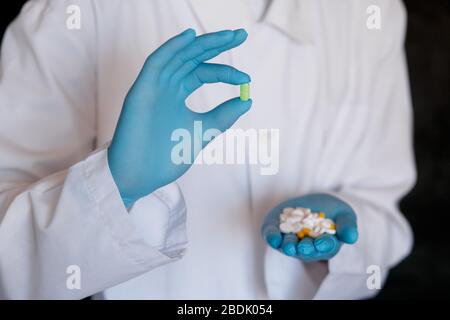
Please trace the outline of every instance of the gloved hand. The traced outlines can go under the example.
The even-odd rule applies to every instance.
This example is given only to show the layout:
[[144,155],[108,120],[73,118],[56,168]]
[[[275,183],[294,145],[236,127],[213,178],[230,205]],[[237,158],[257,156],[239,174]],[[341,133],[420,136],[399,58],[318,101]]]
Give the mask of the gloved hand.
[[[356,215],[350,206],[336,197],[326,194],[313,194],[291,199],[283,202],[274,208],[266,215],[261,229],[263,237],[268,244],[273,248],[279,250],[288,256],[294,257],[306,262],[324,260],[328,260],[337,254],[342,243],[353,244],[357,241],[358,235],[356,220]],[[321,211],[326,213],[326,216],[334,221],[336,225],[336,235],[325,234],[315,239],[307,237],[299,241],[295,234],[281,234],[279,227],[280,220],[279,215],[285,207],[304,207],[316,212]]]
[[[196,37],[195,30],[189,29],[170,39],[149,56],[136,80],[126,96],[114,135],[108,151],[108,161],[111,172],[126,207],[157,189],[174,181],[187,171],[191,163],[175,164],[171,158],[172,149],[178,142],[170,139],[175,129],[187,129],[191,134],[192,140],[200,141],[202,137],[194,137],[194,121],[201,121],[203,130],[214,129],[225,131],[242,115],[251,107],[252,101],[241,101],[238,97],[227,101],[206,113],[197,113],[190,110],[186,105],[185,101],[189,95],[205,83],[214,83],[221,82],[236,85],[250,82],[250,76],[227,65],[204,63],[223,52],[239,45],[247,39],[247,33],[242,29],[233,31],[229,30],[206,34]],[[193,148],[193,152],[191,156],[192,162],[200,151]],[[201,146],[205,147],[207,143],[201,141]]]

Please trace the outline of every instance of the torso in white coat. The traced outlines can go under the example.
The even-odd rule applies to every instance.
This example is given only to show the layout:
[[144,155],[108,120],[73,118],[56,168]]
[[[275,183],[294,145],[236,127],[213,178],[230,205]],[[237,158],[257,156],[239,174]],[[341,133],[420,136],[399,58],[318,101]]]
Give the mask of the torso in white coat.
[[[391,135],[376,140],[370,135],[383,125],[387,107],[377,106],[386,103],[390,90],[391,67],[380,71],[378,57],[388,55],[386,48],[402,38],[381,31],[376,35],[365,27],[367,1],[347,1],[337,4],[319,1],[292,1],[300,6],[300,16],[309,19],[300,22],[300,32],[291,32],[263,16],[283,14],[275,6],[264,9],[260,3],[227,1],[215,7],[199,1],[126,1],[93,1],[95,26],[88,24],[95,36],[93,55],[95,72],[92,82],[95,92],[96,147],[102,146],[111,139],[126,93],[135,79],[146,57],[167,39],[186,28],[195,28],[198,33],[245,27],[249,34],[248,40],[241,46],[223,54],[213,61],[233,65],[252,76],[251,95],[254,102],[251,110],[236,123],[232,128],[279,129],[279,169],[276,175],[261,175],[260,166],[247,164],[195,165],[177,181],[184,197],[187,210],[187,235],[189,243],[184,257],[103,292],[104,298],[231,298],[242,299],[265,298],[313,298],[321,289],[323,297],[359,297],[369,294],[359,285],[350,293],[337,293],[346,282],[353,281],[345,275],[353,272],[362,280],[369,260],[366,255],[368,251],[383,252],[376,242],[362,240],[351,249],[344,245],[334,266],[323,263],[304,264],[268,248],[260,235],[260,225],[266,212],[281,201],[312,192],[344,192],[350,199],[355,198],[357,208],[359,199],[384,206],[384,201],[379,194],[372,196],[364,187],[390,185],[390,181],[376,178],[382,170],[369,163],[377,163],[396,148],[380,146]],[[238,87],[221,85],[203,86],[188,101],[195,111],[206,111],[221,102],[238,94]],[[395,212],[387,220],[404,225],[403,219],[390,204],[386,208]],[[407,165],[400,181],[407,181],[398,193],[409,187],[411,173]],[[403,110],[387,116],[398,122],[407,121]],[[342,277],[330,277],[327,289],[324,280],[333,270]],[[248,8],[267,12],[255,20],[255,12],[247,12]],[[378,78],[381,71],[387,80],[386,89]],[[398,158],[408,157],[400,147]],[[359,191],[351,192],[359,182],[362,186]],[[401,8],[395,5],[390,10],[401,12]],[[397,251],[401,257],[405,250],[401,246]],[[371,230],[368,237],[377,234],[378,230]],[[392,37],[385,46],[383,37]],[[145,199],[135,205],[145,207]],[[387,195],[385,203],[390,203],[392,197]],[[144,223],[151,223],[151,212],[147,219]],[[387,265],[399,258],[395,255]],[[388,8],[387,1],[381,1]]]
[[[188,27],[204,32],[245,27],[250,36],[243,46],[221,55],[216,61],[235,66],[252,75],[251,94],[254,104],[251,111],[232,128],[280,129],[279,171],[276,175],[262,176],[258,165],[195,165],[178,181],[186,202],[188,218],[187,227],[189,244],[187,252],[183,259],[150,272],[118,287],[105,291],[106,298],[231,298],[246,299],[267,297],[266,278],[265,272],[282,274],[289,271],[269,265],[264,256],[277,254],[268,250],[260,235],[260,226],[264,215],[272,207],[283,200],[314,191],[334,191],[344,183],[353,150],[363,135],[369,118],[367,86],[363,78],[357,79],[356,65],[364,63],[360,48],[352,48],[351,37],[365,32],[364,25],[354,31],[340,11],[333,16],[333,8],[323,11],[310,3],[300,4],[300,10],[308,10],[310,20],[320,20],[309,25],[305,23],[304,38],[294,41],[289,35],[263,20],[258,22],[245,13],[248,7],[259,10],[255,3],[232,1],[220,6],[208,5],[204,2],[141,1],[139,6],[118,2],[106,4],[117,8],[109,11],[113,16],[103,19],[116,19],[116,24],[99,22],[99,106],[99,145],[111,138],[123,98],[139,70],[147,54],[155,49],[167,38]],[[199,90],[190,100],[190,105],[197,111],[204,111],[237,94],[236,87],[208,86]],[[324,275],[323,266],[316,265],[312,277],[305,272],[299,261],[281,256],[297,266],[299,274],[304,272],[301,298],[314,297],[317,283]],[[312,37],[319,32],[315,26],[321,24],[328,32],[335,28],[350,28],[347,32],[335,31],[316,37],[314,45]],[[365,11],[355,18],[360,23],[364,23]],[[285,282],[294,281],[302,277],[288,275]],[[351,7],[348,3],[339,5]],[[320,17],[321,13],[330,17]]]

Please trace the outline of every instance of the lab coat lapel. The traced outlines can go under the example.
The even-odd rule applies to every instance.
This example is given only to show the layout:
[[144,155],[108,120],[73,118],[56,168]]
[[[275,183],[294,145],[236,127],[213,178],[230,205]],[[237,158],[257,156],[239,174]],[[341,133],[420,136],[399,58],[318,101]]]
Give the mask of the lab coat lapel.
[[311,42],[312,38],[311,33],[311,27],[310,18],[306,13],[311,11],[306,10],[306,6],[310,5],[308,0],[272,0],[263,18],[264,22],[276,28],[284,33],[293,40],[299,43],[304,43]]
[[243,28],[247,29],[251,20],[250,18],[251,14],[249,5],[246,1],[238,0],[217,1],[205,0],[189,0],[190,5],[198,22],[201,27],[203,32],[212,32],[225,29],[234,29]]
[[[252,7],[247,1],[237,0],[218,1],[204,0],[189,0],[190,5],[204,32],[210,32],[224,29],[249,28],[252,21],[251,14]],[[300,43],[310,42],[312,38],[311,33],[310,19],[305,13],[305,8],[310,4],[305,0],[271,0],[260,21],[261,23],[265,23],[274,27],[285,34],[293,40]]]

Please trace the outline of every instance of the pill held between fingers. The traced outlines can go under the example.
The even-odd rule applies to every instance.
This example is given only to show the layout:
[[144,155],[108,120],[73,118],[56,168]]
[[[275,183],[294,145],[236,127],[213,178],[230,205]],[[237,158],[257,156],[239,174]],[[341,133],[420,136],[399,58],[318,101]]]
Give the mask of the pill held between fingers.
[[248,101],[250,97],[250,84],[248,83],[244,84],[241,84],[240,87],[240,100],[243,101]]

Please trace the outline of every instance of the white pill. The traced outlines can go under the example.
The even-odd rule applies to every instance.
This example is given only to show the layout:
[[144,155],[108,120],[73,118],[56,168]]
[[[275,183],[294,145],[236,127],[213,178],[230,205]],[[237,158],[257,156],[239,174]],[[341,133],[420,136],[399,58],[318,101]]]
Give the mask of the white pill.
[[308,235],[313,238],[316,238],[320,236],[321,234],[320,232],[310,231]]
[[296,223],[292,225],[292,229],[293,231],[291,232],[297,233],[301,231],[304,227],[302,223]]
[[303,210],[299,209],[294,209],[296,210],[293,210],[291,214],[295,216],[299,216],[302,217],[306,214],[305,213]]
[[286,221],[286,222],[291,223],[296,223],[302,221],[302,217],[298,216],[291,216],[287,218]]
[[321,215],[317,212],[311,212],[310,209],[301,207],[293,208],[288,207],[283,209],[280,215],[280,231],[284,233],[297,233],[301,231],[306,228],[310,230],[308,234],[311,238],[316,238],[323,234],[335,234],[336,232],[334,222],[330,219],[319,216]]
[[280,226],[280,231],[283,233],[289,233],[293,231],[291,231],[292,229],[292,225],[288,223],[281,223]]

